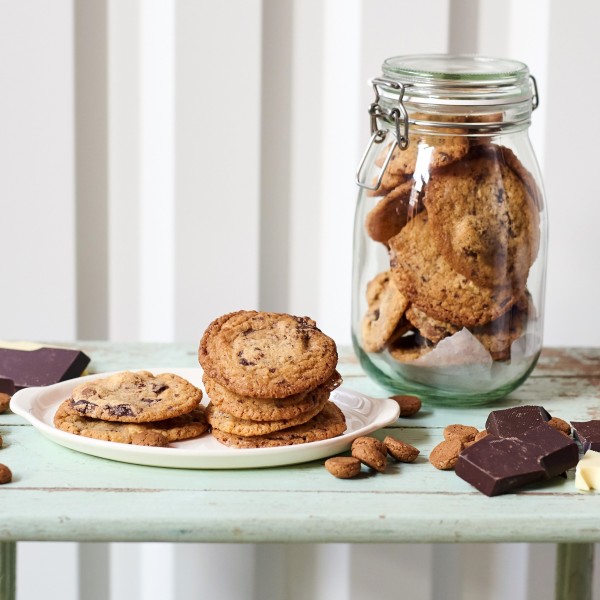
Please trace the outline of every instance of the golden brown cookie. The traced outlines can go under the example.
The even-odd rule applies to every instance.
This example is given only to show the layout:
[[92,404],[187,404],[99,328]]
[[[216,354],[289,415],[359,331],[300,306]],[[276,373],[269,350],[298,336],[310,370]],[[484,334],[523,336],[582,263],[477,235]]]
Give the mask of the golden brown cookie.
[[513,342],[519,338],[524,333],[529,318],[532,318],[535,313],[531,297],[527,291],[511,308],[509,311],[497,319],[485,325],[472,328],[471,332],[490,353],[493,359],[497,361],[506,360],[510,358],[511,347]]
[[310,409],[291,418],[270,421],[260,420],[241,419],[233,416],[225,412],[219,407],[210,402],[206,410],[207,419],[212,428],[227,433],[231,433],[239,436],[248,437],[263,435],[296,426],[307,422],[320,412],[328,401],[329,395],[329,391],[325,390],[320,392],[315,393],[316,402]]
[[367,466],[379,472],[384,472],[387,464],[387,448],[383,443],[375,438],[367,436],[362,436],[355,439],[352,443],[351,450],[352,456]]
[[406,311],[406,318],[419,333],[421,336],[434,343],[438,342],[442,339],[457,332],[460,328],[453,324],[436,319],[428,315],[423,311],[412,304]]
[[488,434],[487,430],[483,429],[485,430],[481,430],[475,435],[474,440],[474,442],[476,442],[482,439],[488,435]]
[[460,440],[456,439],[444,440],[432,449],[429,458],[429,462],[436,468],[440,470],[453,470],[455,466],[463,446]]
[[411,463],[415,461],[419,454],[419,450],[415,447],[391,436],[386,436],[383,441],[388,453],[395,459],[400,462]]
[[411,333],[394,340],[388,349],[390,356],[397,361],[403,363],[414,361],[432,350],[433,346],[427,344],[426,340],[416,333]]
[[328,381],[312,390],[281,399],[273,398],[253,398],[241,396],[228,390],[204,374],[203,380],[207,394],[213,404],[223,411],[239,419],[248,419],[252,421],[274,421],[294,418],[310,411],[322,403],[322,396],[332,391],[340,385],[342,380],[337,370]]
[[432,174],[426,188],[423,202],[428,212],[429,226],[437,247],[454,270],[482,287],[504,286],[508,283],[517,289],[524,289],[530,267],[537,255],[540,235],[538,211],[531,196],[523,182],[512,169],[505,165],[501,153],[491,146],[478,157],[469,156],[464,160],[455,162],[444,170]]
[[398,286],[413,304],[434,318],[463,326],[473,326],[487,323],[501,316],[515,303],[519,293],[510,286],[489,288],[478,285],[452,268],[438,249],[427,218],[427,212],[418,215],[390,240],[390,256],[393,277]]
[[10,404],[11,396],[5,393],[0,392],[0,414],[8,410]]
[[418,397],[410,395],[395,395],[390,397],[390,398],[398,403],[400,407],[400,417],[410,417],[416,414],[421,409],[422,403]]
[[511,168],[522,181],[526,187],[531,197],[534,201],[535,206],[539,210],[543,210],[543,195],[534,177],[524,166],[512,150],[504,146],[496,146],[496,148],[500,154],[502,159],[507,166]]
[[239,311],[222,316],[211,323],[201,339],[199,350],[199,361],[207,375],[228,389],[240,395],[261,398],[281,398],[311,390],[328,380],[335,371],[338,356],[335,342],[319,330],[313,320],[307,317],[297,317],[285,314],[251,311]]
[[363,348],[368,352],[379,352],[395,337],[402,334],[408,329],[408,325],[398,328],[408,305],[408,300],[399,290],[392,279],[390,270],[379,274],[368,283],[366,294],[368,308],[362,323]]
[[335,477],[344,479],[351,478],[358,476],[361,470],[361,463],[357,458],[344,456],[345,457],[333,457],[326,460],[324,464],[325,468]]
[[309,421],[301,425],[259,436],[241,436],[217,430],[212,431],[213,436],[220,442],[228,446],[240,448],[262,448],[301,444],[332,438],[342,434],[346,429],[345,417],[340,409],[333,402],[327,402],[323,410]]
[[418,200],[418,195],[413,185],[413,180],[408,180],[392,190],[372,208],[365,218],[365,228],[371,239],[386,244],[390,238],[397,234],[406,224],[410,215],[419,211],[422,207]]
[[444,440],[451,440],[456,439],[464,444],[474,440],[476,435],[479,433],[477,428],[471,426],[459,424],[452,424],[445,427],[443,431]]
[[148,422],[169,419],[189,412],[198,406],[202,398],[202,392],[186,380],[174,374],[166,373],[154,375],[148,371],[131,372],[127,371],[85,383],[75,387],[69,400],[65,405],[65,410],[71,414],[109,421],[132,422]]
[[70,413],[68,406],[68,399],[59,406],[54,418],[54,424],[56,428],[73,434],[100,440],[129,444],[163,446],[171,442],[193,438],[199,436],[208,430],[208,425],[205,415],[204,407],[198,406],[189,413],[166,420],[147,423],[126,423],[103,421]]
[[[378,195],[385,195],[409,178],[419,169],[418,178],[425,178],[428,173],[447,166],[464,157],[469,152],[469,138],[460,134],[465,132],[460,128],[444,127],[435,129],[438,134],[413,133],[409,135],[409,146],[402,151],[397,145],[393,151],[392,157],[382,178],[381,185],[374,193]],[[389,146],[382,150],[374,163],[381,168],[389,151]]]

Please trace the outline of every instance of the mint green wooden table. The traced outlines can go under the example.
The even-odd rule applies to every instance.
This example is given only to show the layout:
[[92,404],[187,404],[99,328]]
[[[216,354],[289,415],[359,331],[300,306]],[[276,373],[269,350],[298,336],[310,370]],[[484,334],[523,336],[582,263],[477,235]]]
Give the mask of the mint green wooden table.
[[[560,600],[590,600],[594,542],[600,542],[600,493],[577,492],[573,473],[516,493],[492,498],[482,495],[451,472],[439,472],[426,461],[430,451],[442,438],[442,428],[451,423],[463,423],[482,428],[491,407],[457,410],[424,408],[415,418],[400,420],[381,434],[390,433],[418,447],[422,451],[416,465],[390,464],[386,473],[352,480],[336,480],[322,467],[322,461],[288,467],[250,470],[182,470],[136,466],[88,456],[51,443],[15,414],[0,414],[0,431],[6,447],[0,451],[0,461],[13,469],[14,482],[0,487],[0,600],[14,599],[16,541],[257,542],[558,542],[556,597]],[[497,408],[519,404],[541,404],[554,415],[573,421],[600,417],[600,349],[546,350],[531,378]],[[79,347],[92,358],[90,372],[149,367],[196,367],[196,349],[190,345],[81,343]],[[339,369],[344,378],[344,385],[375,396],[386,395],[366,378],[350,350],[341,352]]]

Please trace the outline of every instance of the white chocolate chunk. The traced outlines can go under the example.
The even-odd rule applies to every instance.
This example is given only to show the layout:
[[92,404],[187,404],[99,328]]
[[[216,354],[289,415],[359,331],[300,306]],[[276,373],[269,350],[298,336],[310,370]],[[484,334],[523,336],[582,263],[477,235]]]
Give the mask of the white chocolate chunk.
[[600,489],[600,452],[588,450],[578,464],[577,463],[575,478],[575,484],[578,489],[588,491],[592,489]]

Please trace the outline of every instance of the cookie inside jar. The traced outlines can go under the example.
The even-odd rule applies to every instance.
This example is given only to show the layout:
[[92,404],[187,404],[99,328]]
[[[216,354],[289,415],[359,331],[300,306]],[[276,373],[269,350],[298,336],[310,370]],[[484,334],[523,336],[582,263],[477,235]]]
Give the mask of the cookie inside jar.
[[[482,404],[500,398],[522,383],[534,367],[541,348],[545,262],[546,222],[542,186],[527,132],[533,99],[526,66],[515,62],[511,82],[516,97],[510,102],[492,84],[487,103],[479,105],[463,97],[476,94],[467,84],[461,92],[461,79],[478,81],[478,93],[481,98],[481,77],[495,81],[501,76],[491,70],[494,58],[480,66],[476,57],[462,57],[456,78],[451,57],[435,64],[448,70],[448,80],[437,72],[429,77],[443,80],[433,100],[424,96],[436,85],[418,91],[419,81],[405,88],[402,99],[408,131],[403,143],[398,142],[401,129],[391,118],[388,136],[383,129],[373,137],[360,169],[367,174],[356,212],[353,314],[353,342],[364,369],[390,391],[419,394],[425,402],[450,405]],[[380,101],[383,107],[394,104],[389,98]],[[379,114],[399,115],[382,107]],[[440,93],[446,93],[448,102],[440,103]]]

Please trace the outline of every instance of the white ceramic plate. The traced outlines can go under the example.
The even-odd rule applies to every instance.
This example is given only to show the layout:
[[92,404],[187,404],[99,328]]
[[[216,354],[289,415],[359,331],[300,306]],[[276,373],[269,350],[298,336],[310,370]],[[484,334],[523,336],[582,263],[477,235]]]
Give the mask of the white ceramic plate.
[[[230,469],[268,467],[300,463],[319,459],[346,451],[356,437],[368,434],[396,420],[399,414],[399,406],[395,401],[384,398],[372,398],[349,389],[339,388],[331,393],[331,399],[344,413],[347,423],[347,431],[342,435],[331,439],[296,445],[270,448],[240,449],[230,448],[221,444],[209,433],[195,439],[174,443],[167,448],[139,446],[98,440],[72,434],[56,429],[53,424],[54,415],[61,402],[68,398],[73,388],[83,382],[110,375],[109,373],[102,373],[63,382],[45,387],[23,389],[17,392],[11,400],[11,410],[26,419],[47,438],[65,447],[88,454],[116,461],[160,467],[209,469]],[[149,368],[153,373],[170,372],[179,375],[204,390],[202,383],[202,370],[198,368],[175,369]],[[204,403],[209,402],[205,394]]]

